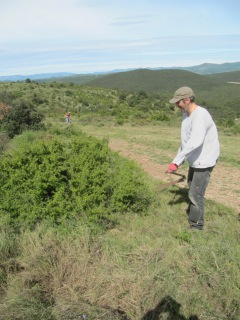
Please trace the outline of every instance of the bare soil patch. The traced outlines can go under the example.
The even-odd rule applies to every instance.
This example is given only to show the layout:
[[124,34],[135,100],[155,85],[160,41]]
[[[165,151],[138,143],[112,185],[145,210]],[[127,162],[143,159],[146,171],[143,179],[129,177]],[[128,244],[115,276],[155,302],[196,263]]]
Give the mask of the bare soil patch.
[[[232,167],[228,167],[218,163],[214,169],[212,173],[211,179],[206,193],[206,198],[210,199],[236,209],[240,212],[240,170],[236,168]],[[133,144],[122,140],[110,139],[109,142],[109,146],[111,150],[119,152],[122,155],[139,163],[143,170],[145,170],[148,174],[157,179],[168,182],[171,180],[177,180],[177,177],[171,178],[165,173],[167,169],[167,165],[165,163],[164,165],[154,162],[150,156],[146,154],[144,145],[136,144],[133,148]],[[182,182],[177,185],[183,187],[187,187],[187,182]],[[178,171],[183,174],[187,176],[187,172],[182,170],[181,171],[181,166]],[[143,149],[143,154],[138,150]],[[167,152],[164,149],[163,152]]]

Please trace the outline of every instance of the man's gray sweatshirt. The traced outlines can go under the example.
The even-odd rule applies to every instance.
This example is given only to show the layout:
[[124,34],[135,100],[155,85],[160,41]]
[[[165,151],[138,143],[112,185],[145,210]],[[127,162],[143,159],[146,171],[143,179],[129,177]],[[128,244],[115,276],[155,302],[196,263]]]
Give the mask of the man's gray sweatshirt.
[[183,113],[183,117],[181,129],[181,146],[178,151],[177,155],[173,161],[174,164],[180,165],[187,159],[189,166],[197,168],[206,168],[211,167],[215,165],[219,157],[220,153],[220,147],[218,138],[218,134],[216,126],[211,116],[207,110],[200,106],[198,106],[189,116],[185,113]]

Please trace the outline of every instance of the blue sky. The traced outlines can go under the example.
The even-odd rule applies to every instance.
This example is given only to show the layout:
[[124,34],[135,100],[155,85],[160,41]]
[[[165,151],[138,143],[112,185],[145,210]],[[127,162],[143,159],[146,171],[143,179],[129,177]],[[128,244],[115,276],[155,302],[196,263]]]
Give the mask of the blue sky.
[[0,34],[0,76],[9,75],[25,75],[58,72],[89,73],[116,69],[165,67],[198,65],[206,62],[213,63],[235,62],[240,61],[240,0],[203,0],[199,1],[189,0],[57,0],[0,0],[1,23]]

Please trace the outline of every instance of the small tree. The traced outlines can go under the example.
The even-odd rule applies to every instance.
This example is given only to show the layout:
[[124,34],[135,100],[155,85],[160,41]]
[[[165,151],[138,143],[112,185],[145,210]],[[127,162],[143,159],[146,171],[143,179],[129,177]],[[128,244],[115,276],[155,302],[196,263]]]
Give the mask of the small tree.
[[44,118],[43,114],[35,110],[32,105],[28,103],[24,100],[17,100],[13,105],[10,113],[6,115],[2,120],[1,118],[2,126],[3,130],[5,130],[10,138],[13,138],[15,134],[16,135],[20,134],[25,130],[29,129],[36,130],[42,128],[43,128],[43,124],[41,122]]

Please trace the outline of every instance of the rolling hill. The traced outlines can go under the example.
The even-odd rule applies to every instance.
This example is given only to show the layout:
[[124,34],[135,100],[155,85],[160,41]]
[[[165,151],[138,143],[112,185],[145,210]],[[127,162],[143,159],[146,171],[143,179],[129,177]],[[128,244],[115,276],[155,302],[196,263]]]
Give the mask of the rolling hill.
[[[173,92],[181,86],[191,86],[196,94],[196,99],[197,103],[208,108],[214,117],[224,119],[234,119],[240,117],[240,89],[239,84],[233,84],[230,82],[239,82],[239,77],[240,71],[220,73],[213,75],[201,75],[188,71],[176,69],[155,70],[143,69],[138,69],[124,72],[113,73],[105,75],[76,75],[69,77],[62,78],[62,81],[56,78],[45,82],[52,82],[51,87],[58,86],[60,82],[64,83],[70,87],[74,87],[74,84],[82,86],[84,85],[89,92],[96,89],[116,89],[125,91],[134,95],[138,94],[140,91],[144,91],[147,95],[159,95],[163,94],[164,98],[168,101],[172,96]],[[80,102],[85,99],[81,97]]]
[[216,79],[212,79],[203,75],[199,75],[189,71],[173,69],[174,70],[156,70],[140,69],[131,71],[112,74],[103,76],[100,78],[92,80],[86,83],[87,85],[95,87],[113,88],[130,91],[139,91],[143,90],[149,93],[164,93],[171,92],[175,91],[178,87],[185,86],[191,86],[200,90],[210,90],[218,86],[219,86],[220,82]]
[[[107,76],[113,76],[117,74],[122,74],[120,73],[127,74],[128,72],[135,73],[136,71],[136,75],[141,74],[142,70],[154,71],[155,72],[169,71],[174,72],[175,70],[186,71],[199,75],[214,75],[223,74],[223,78],[225,73],[230,73],[236,71],[240,71],[240,62],[236,62],[232,63],[227,63],[219,64],[205,63],[200,65],[187,67],[168,67],[150,68],[146,68],[140,69],[142,68],[132,69],[117,69],[109,71],[98,72],[86,74],[80,74],[68,75],[56,77],[56,75],[53,77],[49,77],[45,79],[39,81],[50,82],[55,81],[65,83],[72,82],[76,84],[83,84],[88,83],[93,80],[97,80],[100,78]],[[218,80],[217,76],[215,80]],[[115,80],[115,77],[112,78]]]
[[[141,70],[141,68],[130,68],[126,69],[118,69],[107,71],[102,71],[86,74],[78,74],[70,72],[47,73],[43,74],[22,75],[18,75],[0,76],[0,82],[19,81],[25,81],[27,78],[33,80],[37,80],[40,82],[51,82],[55,81],[60,82],[71,82],[81,84],[83,84],[87,81],[103,76],[107,74],[114,74],[118,73],[131,71],[136,70]],[[240,71],[240,62],[234,62],[232,63],[226,63],[218,64],[208,63],[204,63],[200,65],[185,67],[162,67],[150,68],[146,67],[145,69],[154,71],[167,70],[175,70],[173,69],[189,71],[201,75],[207,75],[237,71]]]
[[133,92],[138,92],[143,91],[149,94],[164,94],[170,98],[175,90],[182,86],[188,86],[192,87],[196,95],[196,99],[197,103],[206,107],[210,110],[211,114],[216,118],[239,118],[240,114],[240,108],[239,104],[240,98],[240,86],[228,83],[237,79],[239,74],[238,72],[227,73],[225,78],[224,74],[212,75],[200,75],[192,72],[181,70],[156,70],[140,69],[142,70],[137,70],[108,75],[102,77],[88,82],[87,85],[93,87],[117,89]]
[[219,81],[223,83],[235,82],[239,82],[240,84],[240,71],[234,71],[232,72],[228,72],[213,74],[206,76],[210,79]]

